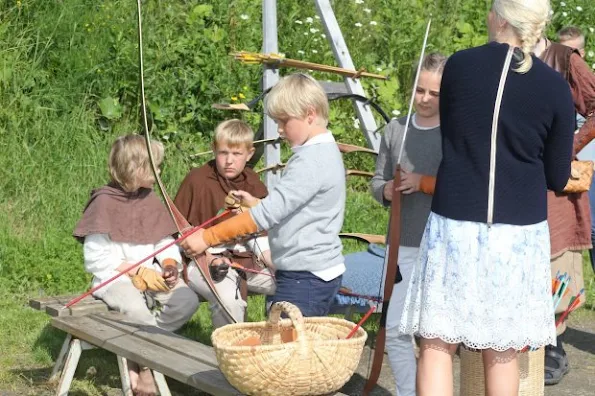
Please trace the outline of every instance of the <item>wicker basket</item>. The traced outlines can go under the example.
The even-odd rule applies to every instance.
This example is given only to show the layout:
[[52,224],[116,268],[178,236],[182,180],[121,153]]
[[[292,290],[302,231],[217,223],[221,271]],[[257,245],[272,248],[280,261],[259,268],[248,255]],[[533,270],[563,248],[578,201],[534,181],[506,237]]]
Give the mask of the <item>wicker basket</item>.
[[[211,337],[220,369],[231,384],[241,392],[251,395],[318,395],[327,394],[338,390],[350,379],[358,365],[367,336],[366,332],[360,327],[350,340],[345,338],[356,324],[343,319],[324,317],[303,318],[299,308],[287,302],[281,302],[273,305],[267,322],[230,324],[215,330]],[[281,333],[294,328],[296,337],[295,341],[283,343]],[[255,338],[260,340],[261,345],[251,346],[238,346],[239,343],[249,338]],[[279,319],[282,311],[288,315],[290,319]]]
[[[518,356],[520,376],[519,396],[544,396],[544,349],[541,348],[535,351],[519,353]],[[460,359],[461,363],[460,372],[460,396],[481,396],[485,395],[485,388],[484,369],[481,351],[470,350],[464,347],[460,347]]]

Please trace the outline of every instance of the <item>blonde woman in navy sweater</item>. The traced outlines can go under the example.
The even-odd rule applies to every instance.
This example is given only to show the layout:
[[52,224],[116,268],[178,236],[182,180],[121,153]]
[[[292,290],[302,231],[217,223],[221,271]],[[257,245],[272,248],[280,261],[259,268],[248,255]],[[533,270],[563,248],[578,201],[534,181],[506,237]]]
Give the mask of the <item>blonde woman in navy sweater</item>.
[[[489,44],[452,54],[445,67],[441,84],[440,110],[443,158],[439,168],[431,212],[421,241],[419,258],[410,283],[399,330],[409,334],[416,333],[422,338],[417,380],[418,396],[453,395],[452,356],[460,343],[483,351],[487,396],[507,396],[518,394],[519,377],[516,353],[526,346],[541,347],[555,342],[549,261],[550,247],[547,220],[547,188],[561,192],[569,178],[574,124],[574,109],[569,86],[560,75],[532,55],[531,51],[544,30],[550,13],[549,0],[495,0],[488,17]],[[492,132],[494,108],[505,59],[511,46],[515,52],[507,72],[496,132]]]

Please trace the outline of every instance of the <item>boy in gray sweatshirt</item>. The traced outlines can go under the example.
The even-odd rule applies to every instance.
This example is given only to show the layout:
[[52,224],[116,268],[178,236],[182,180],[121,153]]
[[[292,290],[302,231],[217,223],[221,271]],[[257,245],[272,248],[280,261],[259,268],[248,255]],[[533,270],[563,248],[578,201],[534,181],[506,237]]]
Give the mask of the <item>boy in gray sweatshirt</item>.
[[312,78],[300,72],[284,78],[272,89],[267,98],[267,113],[278,122],[280,134],[290,145],[294,155],[288,161],[280,181],[273,187],[266,198],[258,200],[245,191],[231,191],[234,196],[250,209],[226,221],[191,236],[180,244],[188,254],[199,254],[207,248],[241,236],[267,230],[272,260],[276,268],[277,290],[271,302],[288,301],[298,306],[304,316],[327,316],[340,285],[345,268],[341,242],[338,235],[342,227],[345,207],[345,171],[340,153],[331,132],[326,129],[328,121],[328,100],[322,87]]

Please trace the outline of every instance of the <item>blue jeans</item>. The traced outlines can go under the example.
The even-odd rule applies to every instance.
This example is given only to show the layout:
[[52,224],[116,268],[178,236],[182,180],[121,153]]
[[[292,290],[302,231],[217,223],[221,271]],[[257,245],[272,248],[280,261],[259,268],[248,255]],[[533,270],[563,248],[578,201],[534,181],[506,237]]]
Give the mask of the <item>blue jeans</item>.
[[[591,241],[595,248],[595,177],[592,182],[591,186],[588,192],[589,196],[590,205],[591,211]],[[595,272],[595,254],[594,249],[590,249],[590,258],[593,270]]]
[[272,303],[286,301],[295,305],[301,310],[303,317],[322,316],[327,316],[341,285],[342,275],[328,282],[321,279],[310,272],[306,271],[282,271],[278,270],[275,274],[277,284],[276,293],[267,300]]

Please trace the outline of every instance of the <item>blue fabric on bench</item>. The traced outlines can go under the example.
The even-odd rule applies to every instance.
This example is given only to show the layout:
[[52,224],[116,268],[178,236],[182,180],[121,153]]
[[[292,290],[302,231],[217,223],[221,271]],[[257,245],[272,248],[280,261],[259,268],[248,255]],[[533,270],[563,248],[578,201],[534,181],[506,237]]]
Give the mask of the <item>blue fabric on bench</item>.
[[[343,276],[342,286],[349,288],[352,293],[361,295],[372,296],[383,296],[383,287],[379,290],[382,278],[386,249],[380,245],[374,244],[369,244],[367,251],[358,252],[345,255],[345,262],[346,270]],[[339,294],[335,297],[335,304],[340,305],[353,305],[368,306],[371,301],[359,297],[347,296]]]

